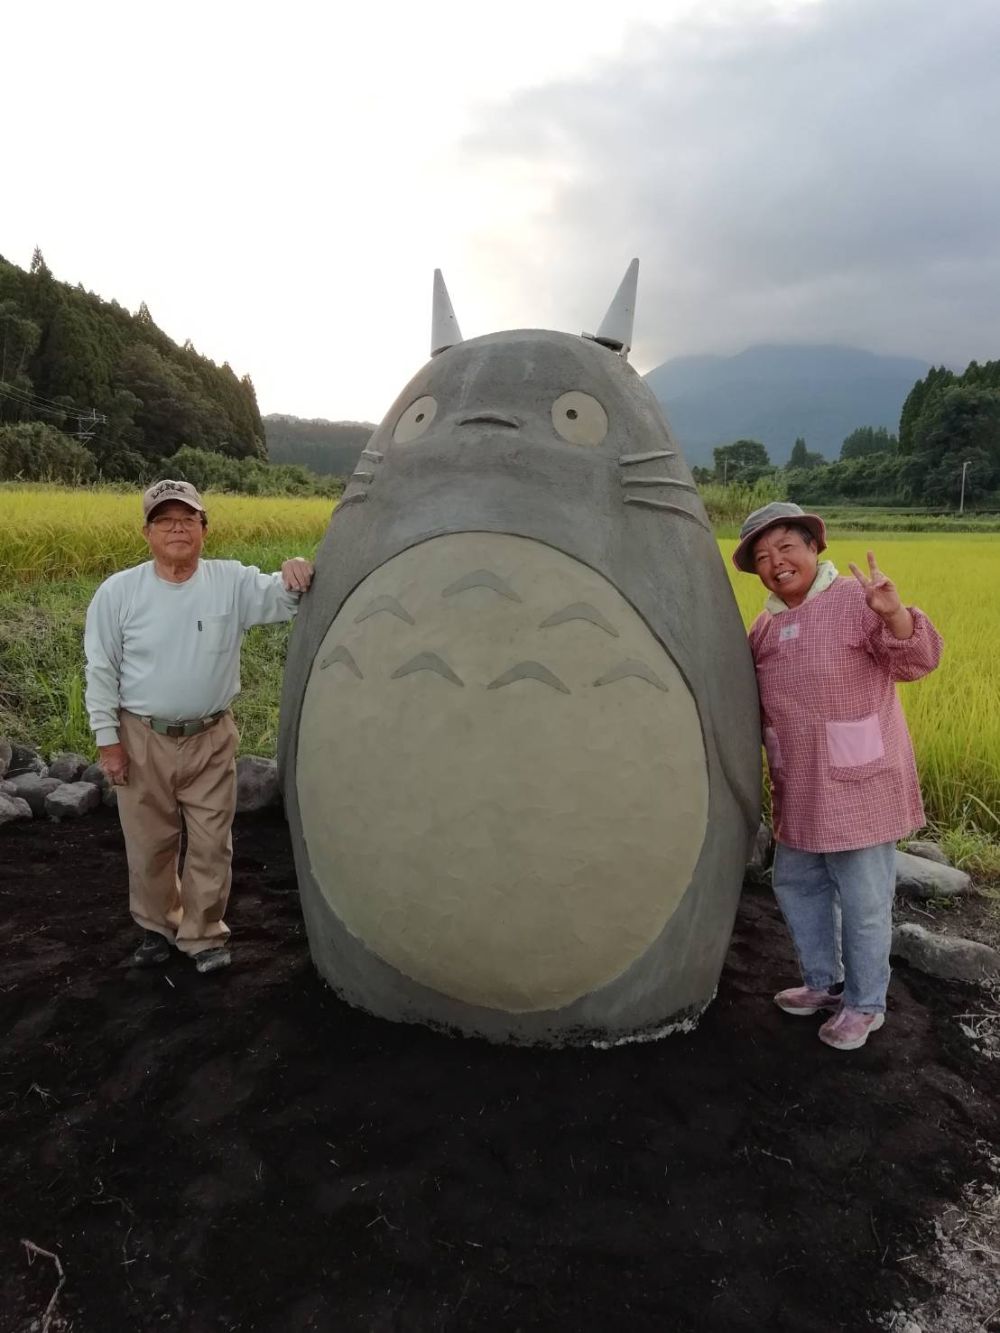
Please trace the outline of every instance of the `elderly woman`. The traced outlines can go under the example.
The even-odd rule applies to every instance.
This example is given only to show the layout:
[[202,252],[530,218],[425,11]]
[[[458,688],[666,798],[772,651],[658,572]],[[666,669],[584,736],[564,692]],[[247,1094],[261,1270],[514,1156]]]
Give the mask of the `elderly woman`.
[[824,522],[795,504],[780,502],[756,510],[744,522],[733,560],[740,571],[757,574],[770,596],[748,633],[760,691],[763,732],[771,780],[776,848],[772,885],[796,947],[804,985],[779,992],[774,1001],[788,1014],[833,1013],[818,1030],[821,1041],[840,1050],[857,1049],[884,1024],[895,878],[894,843],[925,823],[911,742],[894,682],[918,679],[937,667],[943,647],[939,634],[921,610],[903,606],[896,589],[868,551],[868,575],[851,563],[852,578],[840,577],[832,562],[818,559],[826,546]]

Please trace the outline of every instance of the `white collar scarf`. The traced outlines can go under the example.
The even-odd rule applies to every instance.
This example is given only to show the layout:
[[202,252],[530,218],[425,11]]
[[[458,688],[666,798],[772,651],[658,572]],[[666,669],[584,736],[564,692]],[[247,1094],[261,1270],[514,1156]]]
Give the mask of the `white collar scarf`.
[[[829,560],[824,560],[818,563],[816,576],[805,597],[803,603],[807,602],[831,586],[839,576],[836,566]],[[774,616],[790,609],[775,593],[770,593],[765,604],[765,609]]]

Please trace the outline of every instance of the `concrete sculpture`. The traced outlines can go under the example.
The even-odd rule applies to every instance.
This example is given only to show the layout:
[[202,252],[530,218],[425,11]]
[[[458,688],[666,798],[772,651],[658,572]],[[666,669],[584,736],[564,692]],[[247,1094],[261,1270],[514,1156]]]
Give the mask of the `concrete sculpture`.
[[628,363],[637,264],[635,260],[596,336],[521,329],[463,341],[440,275],[436,276],[431,360],[404,389],[365,449],[318,553],[316,579],[292,633],[282,708],[281,773],[307,929],[315,963],[343,998],[377,1014],[505,1041],[545,1043],[613,1042],[690,1024],[714,995],[729,939],[750,838],[759,824],[760,761],[755,680],[742,626],[705,512],[653,395]]

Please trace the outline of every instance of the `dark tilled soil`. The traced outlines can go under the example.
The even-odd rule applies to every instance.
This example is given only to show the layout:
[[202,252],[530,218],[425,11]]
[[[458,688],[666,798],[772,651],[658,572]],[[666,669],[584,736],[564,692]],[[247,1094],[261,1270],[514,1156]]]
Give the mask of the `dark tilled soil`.
[[507,1049],[380,1021],[345,1007],[314,974],[300,920],[287,833],[277,818],[237,822],[232,969],[202,978],[183,957],[149,973],[123,965],[132,945],[121,838],[113,815],[105,811],[77,824],[9,827],[0,832],[0,938],[3,942],[0,1084],[0,1328],[38,1328],[58,1278],[51,1259],[30,1259],[22,1238],[59,1255],[67,1277],[49,1327],[82,1333],[169,1330],[616,1330],[823,1333],[866,1328],[877,1311],[928,1293],[908,1286],[906,1257],[927,1244],[930,1222],[981,1169],[977,1143],[998,1141],[1000,1069],[972,1052],[956,1021],[972,994],[901,969],[894,976],[888,1025],[860,1053],[833,1053],[815,1039],[819,1019],[788,1019],[770,1001],[775,986],[795,980],[791,951],[767,890],[747,889],[718,997],[694,1034],[610,1051]]

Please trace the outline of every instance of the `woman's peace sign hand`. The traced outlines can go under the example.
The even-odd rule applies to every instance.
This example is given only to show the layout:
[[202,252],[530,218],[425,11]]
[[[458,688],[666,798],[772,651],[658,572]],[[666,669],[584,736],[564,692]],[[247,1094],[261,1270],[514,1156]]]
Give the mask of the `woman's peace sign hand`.
[[895,616],[902,608],[901,600],[894,583],[879,569],[873,551],[867,551],[867,557],[869,572],[868,578],[855,563],[850,562],[849,566],[855,578],[865,590],[865,599],[868,606],[881,617],[887,620]]

